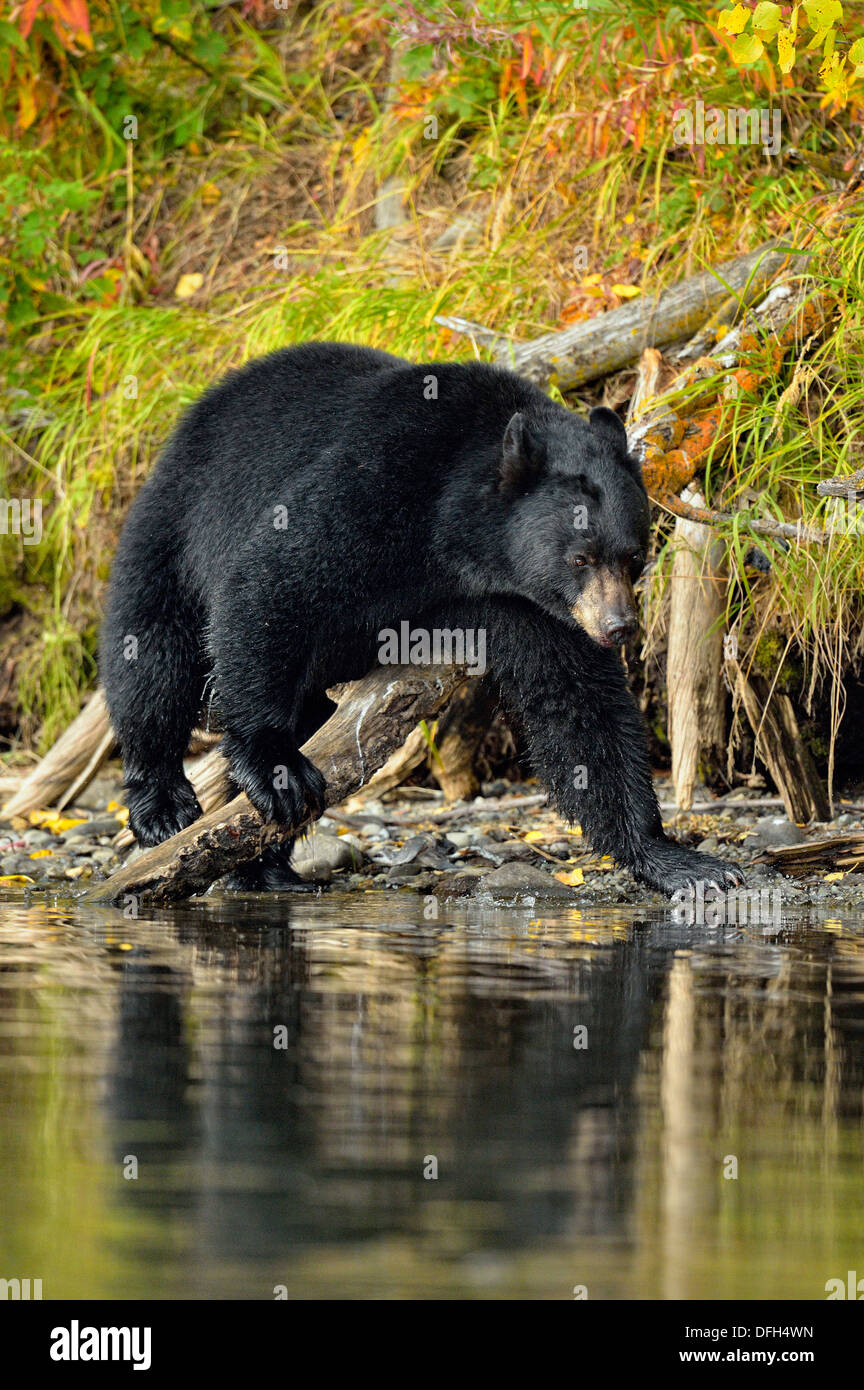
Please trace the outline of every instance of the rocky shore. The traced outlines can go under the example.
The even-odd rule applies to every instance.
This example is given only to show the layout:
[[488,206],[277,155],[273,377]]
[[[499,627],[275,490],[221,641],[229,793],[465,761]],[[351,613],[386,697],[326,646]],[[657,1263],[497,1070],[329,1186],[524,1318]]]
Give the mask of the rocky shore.
[[[445,805],[440,792],[409,786],[378,800],[356,798],[326,815],[297,847],[294,864],[312,891],[334,886],[343,891],[389,890],[414,892],[444,900],[473,897],[497,903],[554,902],[590,905],[604,903],[661,904],[664,900],[634,882],[628,873],[591,851],[577,828],[567,827],[548,806],[536,784],[494,782],[471,802]],[[776,800],[741,788],[719,798],[705,797],[690,813],[673,810],[669,785],[661,780],[656,785],[668,832],[688,844],[744,866],[749,890],[779,890],[783,910],[811,904],[859,907],[864,903],[864,866],[841,873],[823,872],[792,878],[756,861],[765,849],[864,828],[864,805],[857,800],[840,801],[834,821],[801,829],[788,820]],[[0,823],[0,894],[25,891],[70,889],[109,876],[123,861],[114,841],[127,822],[118,767],[96,779],[73,807],[60,814],[36,811],[26,822]]]

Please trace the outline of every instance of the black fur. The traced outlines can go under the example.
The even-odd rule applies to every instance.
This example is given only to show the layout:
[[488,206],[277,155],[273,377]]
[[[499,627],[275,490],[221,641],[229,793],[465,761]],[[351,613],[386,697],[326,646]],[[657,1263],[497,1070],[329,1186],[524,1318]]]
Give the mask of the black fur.
[[[132,827],[141,844],[155,844],[192,821],[200,810],[181,763],[209,678],[215,687],[233,777],[265,818],[292,824],[322,809],[325,779],[298,750],[322,713],[323,691],[333,682],[359,676],[374,663],[383,627],[485,628],[488,664],[529,733],[534,765],[566,817],[581,822],[595,850],[611,854],[643,881],[668,893],[697,879],[722,885],[740,879],[737,869],[676,845],[663,836],[640,719],[612,644],[624,630],[613,612],[593,641],[571,616],[593,580],[638,573],[647,551],[648,501],[617,416],[599,409],[587,423],[511,373],[481,364],[413,365],[375,350],[313,342],[259,359],[210,390],[183,418],[129,515],[115,559],[101,651],[101,675],[124,759]],[[246,871],[255,885],[283,887],[286,859]],[[576,508],[587,508],[588,525],[574,525]],[[127,638],[137,638],[137,656],[129,660]],[[579,787],[578,767],[587,767],[587,786]]]

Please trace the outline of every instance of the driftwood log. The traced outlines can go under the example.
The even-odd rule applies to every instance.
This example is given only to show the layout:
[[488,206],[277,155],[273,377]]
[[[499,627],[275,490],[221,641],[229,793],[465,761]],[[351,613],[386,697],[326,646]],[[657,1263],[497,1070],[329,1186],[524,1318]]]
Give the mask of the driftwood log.
[[32,810],[48,807],[61,797],[59,809],[68,804],[87,784],[111,752],[115,743],[102,690],[96,692],[38,765],[24,777],[19,787],[0,810],[0,817],[6,820],[16,817],[26,817]]
[[788,846],[766,849],[758,858],[756,862],[768,863],[790,875],[806,875],[818,870],[834,869],[852,871],[864,868],[864,834],[860,831]]
[[[432,717],[465,679],[464,669],[451,666],[432,668],[390,667],[376,669],[361,680],[345,686],[336,712],[304,746],[303,751],[327,778],[326,803],[335,805],[357,791],[376,768],[380,767],[420,720]],[[179,901],[207,889],[218,878],[259,855],[269,845],[283,841],[299,830],[265,823],[242,793],[157,847],[146,851],[84,895],[87,902],[126,905],[144,902],[163,904]]]
[[[434,321],[454,332],[463,333],[478,344],[492,346],[500,363],[543,388],[554,385],[564,392],[634,363],[644,348],[666,346],[692,337],[710,320],[724,324],[763,294],[767,285],[785,268],[804,268],[806,257],[776,248],[776,243],[768,243],[754,251],[687,278],[655,296],[644,295],[595,318],[544,335],[530,342],[520,343],[462,319],[440,316]],[[697,355],[704,340],[700,339],[691,350]],[[679,360],[687,361],[686,349]]]

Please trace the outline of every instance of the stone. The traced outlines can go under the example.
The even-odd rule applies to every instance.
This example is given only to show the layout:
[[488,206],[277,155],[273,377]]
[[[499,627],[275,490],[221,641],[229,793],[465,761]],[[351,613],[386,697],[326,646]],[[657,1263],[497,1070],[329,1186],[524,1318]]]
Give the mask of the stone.
[[334,871],[344,868],[358,869],[364,861],[364,854],[352,844],[344,842],[344,838],[313,832],[298,842],[292,861],[292,866],[299,877],[308,881],[327,881]]
[[576,896],[573,889],[561,883],[550,874],[532,865],[509,863],[483,876],[482,893],[502,902],[529,902],[540,899],[573,901]]
[[786,846],[802,843],[806,838],[805,833],[785,816],[762,817],[753,825],[752,829],[743,842],[745,848],[764,848]]

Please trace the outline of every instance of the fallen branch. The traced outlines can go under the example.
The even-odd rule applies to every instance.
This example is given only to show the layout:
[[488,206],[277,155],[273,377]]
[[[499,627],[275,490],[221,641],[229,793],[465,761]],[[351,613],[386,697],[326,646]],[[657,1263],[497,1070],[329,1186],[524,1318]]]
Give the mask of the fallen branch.
[[72,785],[76,795],[84,788],[110,753],[114,743],[104,696],[100,689],[93,696],[39,764],[25,777],[18,788],[0,810],[0,818],[7,820],[18,817],[25,817],[33,810],[50,806],[59,797],[63,797],[62,805],[68,804],[70,798],[64,795]]
[[[383,764],[421,719],[430,719],[466,678],[463,669],[450,666],[435,668],[388,667],[376,669],[362,680],[348,684],[333,715],[304,746],[303,751],[326,777],[326,805],[337,804],[363,786],[370,770]],[[269,845],[281,843],[303,829],[264,823],[244,794],[240,795],[157,847],[146,851],[84,896],[87,903],[171,903],[204,891],[218,878],[259,855]]]
[[[746,529],[755,533],[783,539],[824,544],[832,534],[830,530],[819,530],[806,526],[801,522],[792,523],[746,518]],[[731,514],[704,506],[699,506],[676,497],[664,497],[656,500],[662,508],[687,521],[710,527],[718,527],[731,524],[737,519]]]
[[864,867],[864,833],[860,831],[807,842],[791,846],[783,846],[766,849],[755,862],[769,863],[792,875],[804,875],[819,869],[845,869],[851,871]]
[[730,317],[745,303],[753,302],[783,269],[805,266],[804,254],[778,250],[773,242],[688,278],[654,296],[646,294],[609,312],[522,344],[465,320],[437,317],[435,322],[495,349],[498,362],[545,389],[552,384],[564,392],[631,364],[646,347],[662,347],[691,337],[720,310]]

